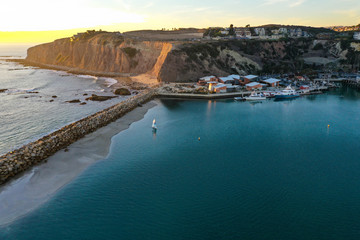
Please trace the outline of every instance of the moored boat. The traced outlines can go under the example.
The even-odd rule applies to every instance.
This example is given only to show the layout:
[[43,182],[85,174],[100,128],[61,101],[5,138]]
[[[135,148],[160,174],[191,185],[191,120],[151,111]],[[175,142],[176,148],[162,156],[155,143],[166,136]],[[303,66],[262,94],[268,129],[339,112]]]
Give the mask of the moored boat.
[[247,100],[243,97],[234,97],[234,100],[239,101],[244,101]]
[[245,97],[245,100],[248,101],[255,101],[266,100],[265,94],[264,96],[262,93],[258,93],[252,92],[250,96],[249,97]]
[[300,96],[290,85],[287,87],[279,93],[275,95],[275,99],[290,99],[299,97]]
[[276,94],[276,92],[274,91],[264,91],[263,93],[266,98],[274,98]]

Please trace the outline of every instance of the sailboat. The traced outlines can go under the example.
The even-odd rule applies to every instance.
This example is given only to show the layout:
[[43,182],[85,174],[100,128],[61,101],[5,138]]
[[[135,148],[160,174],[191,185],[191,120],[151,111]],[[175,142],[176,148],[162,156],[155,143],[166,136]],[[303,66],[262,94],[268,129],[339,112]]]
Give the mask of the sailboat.
[[156,121],[154,118],[152,125],[152,129],[155,130],[157,129],[156,122]]

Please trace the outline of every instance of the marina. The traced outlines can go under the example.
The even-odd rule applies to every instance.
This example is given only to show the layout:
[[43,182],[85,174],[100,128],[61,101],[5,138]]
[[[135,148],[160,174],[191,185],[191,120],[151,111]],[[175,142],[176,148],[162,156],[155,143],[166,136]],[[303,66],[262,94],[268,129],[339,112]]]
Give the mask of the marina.
[[360,240],[360,23],[360,2],[354,0],[332,1],[281,0],[237,1],[167,1],[125,0],[39,1],[17,0],[2,4],[0,31],[0,240]]
[[[202,100],[160,99],[157,106],[150,109],[143,119],[132,124],[128,129],[113,136],[108,156],[104,160],[91,166],[54,196],[45,204],[8,226],[0,227],[0,239],[16,240],[25,235],[30,239],[105,239],[117,238],[126,239],[143,239],[144,234],[153,239],[201,239],[205,236],[224,239],[262,239],[264,235],[281,239],[309,239],[313,238],[332,239],[354,239],[360,227],[355,212],[360,211],[359,198],[360,169],[358,165],[359,154],[357,150],[360,136],[357,130],[360,94],[352,88],[342,87],[320,95],[300,97],[294,101],[263,101],[262,105],[236,102],[231,99]],[[160,131],[154,136],[149,129],[154,119]],[[349,153],[344,161],[344,150]],[[84,226],[97,226],[90,229]],[[281,226],[282,232],[276,230]]]

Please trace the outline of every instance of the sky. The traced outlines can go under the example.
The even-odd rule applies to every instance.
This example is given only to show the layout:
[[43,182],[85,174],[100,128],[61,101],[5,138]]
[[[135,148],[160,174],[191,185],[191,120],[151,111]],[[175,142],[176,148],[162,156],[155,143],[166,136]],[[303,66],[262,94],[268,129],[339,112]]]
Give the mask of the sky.
[[40,42],[51,41],[57,38],[70,36],[76,32],[88,29],[100,29],[110,31],[124,31],[146,29],[154,29],[188,27],[205,28],[219,26],[228,26],[232,24],[236,26],[272,24],[299,25],[313,26],[356,25],[360,23],[360,0],[220,0],[209,0],[205,1],[199,0],[184,0],[180,1],[172,0],[59,0],[55,1],[43,0],[4,0],[0,8],[0,42]]

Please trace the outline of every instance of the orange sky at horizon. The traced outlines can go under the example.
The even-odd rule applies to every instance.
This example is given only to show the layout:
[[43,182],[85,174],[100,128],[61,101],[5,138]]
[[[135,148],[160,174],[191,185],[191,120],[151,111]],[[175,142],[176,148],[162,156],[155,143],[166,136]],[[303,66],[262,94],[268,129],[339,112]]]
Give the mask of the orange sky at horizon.
[[319,0],[315,1],[305,0],[241,0],[237,1],[229,0],[218,1],[186,0],[171,2],[164,0],[63,0],[59,2],[44,0],[11,0],[0,6],[0,43],[41,43],[50,42],[60,38],[69,37],[78,32],[83,32],[89,29],[124,32],[134,30],[149,29],[158,30],[164,28],[204,28],[220,26],[225,28],[231,24],[238,27],[247,25],[256,26],[268,24],[296,25],[317,27],[341,25],[348,26],[360,24],[360,0]]

